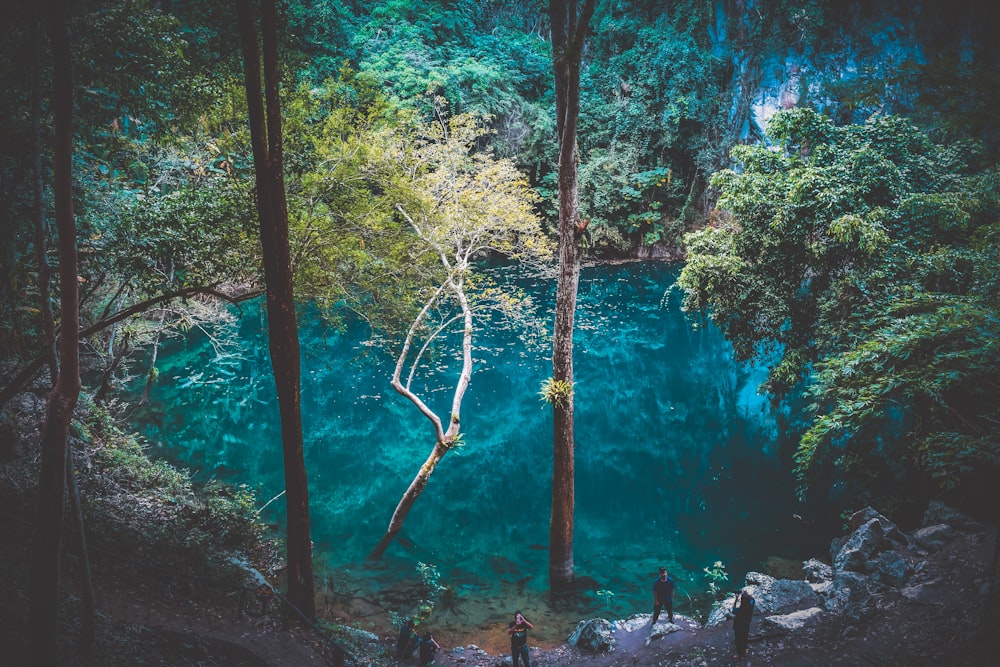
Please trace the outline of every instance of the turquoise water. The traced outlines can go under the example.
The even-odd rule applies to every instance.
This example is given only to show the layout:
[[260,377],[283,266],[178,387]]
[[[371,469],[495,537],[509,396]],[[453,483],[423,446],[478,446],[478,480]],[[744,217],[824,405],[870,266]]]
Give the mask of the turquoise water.
[[[647,609],[657,565],[667,564],[679,584],[678,608],[707,603],[702,568],[722,559],[738,586],[746,569],[757,569],[767,556],[800,558],[822,553],[821,536],[792,515],[808,513],[794,501],[794,482],[787,469],[790,443],[782,432],[783,419],[756,390],[764,372],[738,365],[717,328],[680,312],[680,294],[670,291],[678,268],[656,262],[584,268],[581,278],[575,349],[577,406],[575,562],[578,574],[614,596],[587,594],[577,604],[621,616]],[[417,581],[416,562],[434,563],[458,597],[454,623],[477,624],[505,618],[513,604],[534,609],[558,627],[582,609],[556,609],[545,600],[551,465],[552,412],[538,400],[539,384],[551,374],[550,347],[530,344],[515,329],[497,320],[495,329],[477,331],[474,376],[461,413],[466,446],[442,460],[381,568],[362,568],[361,561],[383,533],[396,503],[430,450],[433,434],[428,422],[388,385],[392,367],[388,356],[366,343],[368,331],[354,324],[343,334],[323,327],[314,315],[300,316],[303,366],[302,402],[313,528],[318,560],[336,593],[348,591],[406,614],[393,588]],[[282,490],[279,430],[260,304],[251,304],[239,323],[240,356],[221,358],[205,336],[194,333],[163,348],[150,405],[135,420],[154,452],[195,469],[199,479],[216,477],[255,488],[263,504]],[[426,386],[434,409],[447,416],[458,366],[447,354],[433,360]],[[517,283],[548,311],[554,299],[553,281],[520,277],[510,267],[491,269],[497,280]],[[261,515],[279,524],[285,508],[279,499]]]

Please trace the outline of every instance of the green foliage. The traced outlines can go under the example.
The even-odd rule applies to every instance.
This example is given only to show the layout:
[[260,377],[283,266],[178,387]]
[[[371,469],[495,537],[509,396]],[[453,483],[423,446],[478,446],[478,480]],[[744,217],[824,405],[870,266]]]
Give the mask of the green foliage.
[[88,528],[101,540],[115,544],[115,550],[129,549],[134,558],[153,564],[190,567],[197,569],[217,567],[236,551],[252,558],[260,567],[268,568],[274,559],[273,546],[264,539],[264,528],[257,519],[254,494],[246,486],[232,487],[212,480],[199,489],[193,486],[187,474],[162,461],[149,458],[143,443],[122,431],[106,411],[84,399],[82,406],[87,420],[74,423],[79,438],[85,439],[90,464],[80,477],[82,499],[88,506]]
[[441,594],[448,588],[441,584],[441,574],[435,565],[417,562],[417,570],[421,578],[421,596],[418,602],[418,607],[414,619],[415,624],[427,621],[431,616]]
[[616,595],[614,592],[608,589],[600,589],[595,591],[595,595],[602,601],[604,605],[610,609],[614,606],[614,602]]
[[708,589],[706,592],[714,599],[718,599],[724,594],[723,585],[730,580],[725,564],[720,560],[716,560],[711,566],[702,569],[708,582]]
[[[953,148],[935,145],[912,125],[896,117],[874,117],[863,125],[838,127],[812,111],[796,110],[777,115],[770,127],[778,148],[741,146],[732,151],[743,170],[720,172],[712,181],[721,191],[719,205],[729,211],[704,229],[686,236],[690,256],[678,282],[686,289],[686,308],[706,311],[730,338],[740,359],[761,358],[771,350],[778,353],[764,388],[778,399],[803,385],[813,410],[795,458],[804,491],[810,480],[828,479],[835,469],[850,474],[865,499],[917,490],[926,476],[951,489],[996,458],[998,410],[992,397],[1000,384],[1000,351],[995,342],[998,331],[997,253],[993,246],[1000,209],[992,192],[995,171],[970,179]],[[907,482],[892,488],[888,479]]]
[[[344,69],[340,79],[309,90],[300,90],[288,106],[289,125],[302,152],[314,157],[289,182],[290,212],[299,294],[314,299],[327,317],[336,322],[339,309],[348,308],[362,315],[390,345],[396,344],[438,287],[451,279],[460,280],[476,310],[487,307],[516,312],[518,298],[478,279],[472,262],[497,255],[529,261],[551,252],[532,209],[536,197],[511,160],[493,157],[484,142],[490,133],[473,114],[447,117],[445,107],[439,107],[440,119],[424,124],[411,114],[394,108],[372,88],[370,80]],[[444,316],[450,301],[444,298],[435,305]],[[445,256],[451,268],[446,271],[441,258]]]

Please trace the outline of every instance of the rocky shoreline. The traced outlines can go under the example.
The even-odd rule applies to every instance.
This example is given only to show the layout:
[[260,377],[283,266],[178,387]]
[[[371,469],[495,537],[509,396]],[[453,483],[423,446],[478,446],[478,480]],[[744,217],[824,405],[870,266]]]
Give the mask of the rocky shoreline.
[[[939,502],[931,502],[920,526],[907,533],[870,507],[853,514],[848,523],[849,533],[832,541],[828,563],[816,558],[803,562],[801,579],[776,578],[759,572],[748,572],[743,586],[757,598],[746,665],[878,664],[883,665],[997,665],[997,597],[990,589],[998,583],[995,558],[997,529],[983,524]],[[648,613],[624,619],[595,618],[582,621],[563,646],[547,650],[532,649],[532,666],[587,665],[598,667],[649,665],[701,666],[745,663],[734,659],[729,599],[716,606],[704,624],[675,613],[675,623],[652,623]],[[441,650],[435,663],[442,666],[499,667],[512,664],[509,655],[491,655],[474,645]]]

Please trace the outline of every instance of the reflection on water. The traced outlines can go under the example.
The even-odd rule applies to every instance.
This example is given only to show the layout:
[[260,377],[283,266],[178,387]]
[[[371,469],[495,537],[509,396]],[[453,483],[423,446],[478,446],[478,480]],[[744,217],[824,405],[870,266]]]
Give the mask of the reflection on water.
[[[794,501],[787,451],[777,416],[756,390],[762,371],[736,365],[719,331],[704,321],[692,322],[679,309],[680,294],[669,292],[677,269],[660,263],[584,268],[581,279],[575,348],[577,405],[575,562],[578,576],[595,588],[567,609],[545,602],[551,463],[551,411],[538,400],[539,384],[552,373],[548,346],[531,347],[508,326],[477,331],[474,376],[462,413],[466,445],[443,459],[381,568],[368,569],[359,564],[384,531],[396,503],[430,450],[432,433],[428,422],[389,386],[390,361],[366,342],[368,331],[356,326],[342,334],[326,329],[307,313],[300,318],[303,362],[302,400],[314,539],[328,592],[346,607],[364,597],[375,615],[384,606],[406,614],[414,601],[417,561],[437,565],[451,597],[432,621],[443,626],[490,628],[505,621],[514,607],[533,610],[537,641],[562,641],[566,627],[581,614],[600,610],[608,617],[648,611],[657,565],[667,565],[678,582],[678,609],[707,604],[703,568],[722,559],[736,581],[771,555],[799,558],[820,552],[819,537],[792,516],[803,511]],[[197,469],[201,478],[218,477],[257,489],[262,504],[282,491],[280,433],[261,310],[251,305],[240,325],[240,358],[221,358],[205,338],[193,335],[162,350],[151,403],[136,425],[164,456]],[[448,415],[457,365],[446,355],[430,361],[435,370],[425,386],[438,413]],[[555,285],[496,269],[496,280],[517,282],[550,310]],[[284,509],[280,499],[265,510],[270,521],[280,522]]]

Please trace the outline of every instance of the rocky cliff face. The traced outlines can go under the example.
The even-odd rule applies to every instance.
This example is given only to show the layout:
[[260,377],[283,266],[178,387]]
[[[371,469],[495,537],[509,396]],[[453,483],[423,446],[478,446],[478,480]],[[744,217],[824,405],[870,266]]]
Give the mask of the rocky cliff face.
[[778,110],[804,105],[812,106],[841,122],[862,122],[874,112],[904,114],[912,111],[918,90],[913,85],[912,68],[937,61],[965,65],[996,66],[998,56],[994,41],[1000,25],[1000,7],[986,0],[940,0],[791,3],[772,19],[781,24],[768,39],[761,39],[759,2],[716,0],[716,22],[710,33],[714,52],[732,61],[732,122],[739,141],[752,141],[761,137],[768,120]]

